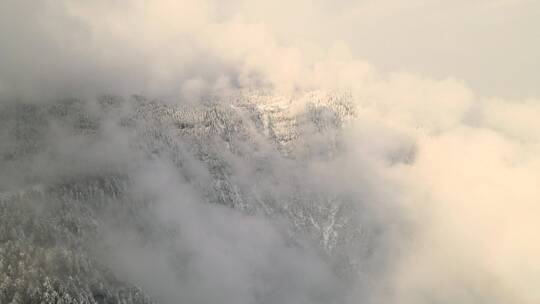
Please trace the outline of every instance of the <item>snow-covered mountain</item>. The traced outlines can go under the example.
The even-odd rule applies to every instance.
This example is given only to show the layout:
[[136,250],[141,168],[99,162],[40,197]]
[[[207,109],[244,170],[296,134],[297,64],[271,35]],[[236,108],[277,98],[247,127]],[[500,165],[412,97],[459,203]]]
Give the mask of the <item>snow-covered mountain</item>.
[[[213,278],[228,272],[200,266],[215,263],[223,255],[243,265],[238,270],[254,281],[235,296],[244,303],[339,303],[338,291],[368,270],[358,259],[369,260],[378,241],[378,226],[375,220],[358,221],[369,217],[371,211],[358,202],[358,197],[320,184],[314,167],[331,162],[345,149],[341,140],[342,130],[356,114],[349,94],[313,92],[284,97],[265,92],[246,91],[191,104],[153,101],[137,95],[127,98],[104,96],[92,101],[68,99],[52,103],[36,104],[11,103],[0,108],[1,126],[0,171],[9,172],[0,182],[0,303],[142,303],[179,301],[175,292],[186,294],[186,303],[207,303],[213,299],[190,295],[187,290],[197,276],[212,276],[211,282],[227,282],[227,277]],[[289,287],[280,282],[283,268],[295,273],[286,275],[289,284],[306,285]],[[232,292],[226,284],[215,287],[210,282],[208,287]],[[156,267],[143,269],[138,257]],[[314,273],[323,279],[298,279]],[[154,282],[168,276],[172,276],[168,282]],[[242,259],[235,249],[246,253]]]

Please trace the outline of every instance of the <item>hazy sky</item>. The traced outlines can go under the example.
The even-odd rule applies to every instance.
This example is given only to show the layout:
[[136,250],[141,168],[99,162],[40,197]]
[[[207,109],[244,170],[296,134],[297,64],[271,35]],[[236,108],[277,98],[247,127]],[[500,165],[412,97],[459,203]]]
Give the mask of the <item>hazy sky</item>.
[[[254,61],[246,58],[246,54],[260,47],[269,53],[276,47],[289,47],[296,50],[307,65],[314,58],[323,59],[328,49],[337,44],[346,46],[354,59],[367,62],[380,71],[389,72],[407,72],[430,78],[441,79],[449,77],[464,81],[476,93],[483,97],[524,98],[540,96],[540,0],[477,0],[473,1],[411,0],[350,1],[308,0],[272,1],[253,1],[235,0],[224,2],[207,0],[189,1],[161,1],[151,4],[141,0],[126,2],[95,1],[92,5],[83,1],[59,2],[41,0],[36,2],[7,0],[2,3],[0,38],[4,49],[0,65],[5,73],[10,73],[10,83],[16,78],[19,84],[4,84],[0,87],[20,86],[22,81],[30,76],[22,74],[33,69],[27,65],[34,61],[34,67],[42,66],[31,73],[36,77],[49,69],[56,71],[69,70],[60,60],[68,61],[79,79],[103,72],[109,78],[129,73],[130,81],[125,81],[124,86],[147,77],[139,73],[135,76],[132,70],[150,69],[157,74],[146,80],[148,86],[161,86],[175,74],[189,75],[193,69],[179,66],[195,62],[204,66],[205,76],[214,73],[216,63],[229,72],[237,68],[239,62]],[[86,79],[96,85],[108,86],[105,80]],[[258,54],[257,62],[270,61],[269,55]],[[44,85],[55,80],[47,78],[40,81]],[[205,60],[193,60],[203,56]],[[68,81],[74,82],[72,74]],[[88,67],[87,62],[95,63]]]
[[350,47],[355,57],[365,60],[386,71],[407,71],[438,78],[453,77],[465,80],[476,92],[485,96],[522,97],[540,97],[540,0],[475,0],[471,1],[457,0],[448,1],[438,0],[361,0],[357,1],[345,0],[334,1],[322,0],[290,0],[285,7],[280,1],[241,1],[248,14],[244,14],[247,20],[267,23],[286,43],[313,42],[329,46],[336,41],[342,40]]

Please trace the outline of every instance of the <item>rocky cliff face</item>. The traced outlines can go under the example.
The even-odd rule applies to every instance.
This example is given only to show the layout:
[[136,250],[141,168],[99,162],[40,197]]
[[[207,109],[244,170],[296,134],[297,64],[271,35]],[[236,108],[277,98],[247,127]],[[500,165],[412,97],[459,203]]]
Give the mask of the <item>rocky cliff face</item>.
[[[2,106],[0,113],[0,172],[0,303],[126,303],[179,302],[145,280],[145,275],[132,274],[129,266],[121,267],[123,256],[142,248],[161,248],[149,255],[149,264],[163,258],[175,277],[171,285],[191,286],[192,275],[190,256],[205,255],[205,251],[218,251],[239,242],[241,250],[254,250],[255,255],[273,256],[270,238],[242,224],[244,220],[256,219],[276,228],[281,244],[295,255],[303,255],[322,264],[337,285],[350,283],[363,269],[358,257],[369,257],[376,242],[377,224],[358,221],[369,216],[369,210],[362,210],[357,198],[331,188],[318,187],[316,179],[311,176],[313,165],[331,161],[343,151],[341,139],[342,129],[356,113],[348,94],[309,93],[294,97],[282,97],[262,92],[243,92],[226,97],[195,104],[169,104],[136,96],[128,98],[105,96],[95,101],[66,100],[38,105],[15,103]],[[197,205],[217,206],[210,212],[238,214],[224,219],[241,217],[238,231],[247,230],[246,242],[236,237],[195,249],[183,245],[189,230],[198,230],[185,224],[192,209],[174,209],[185,201]],[[285,292],[270,270],[257,265],[245,268],[258,280],[243,299],[250,303],[273,303],[279,299],[269,294]],[[281,303],[338,301],[331,283],[313,281],[313,286],[300,287]],[[213,234],[219,225],[203,223]],[[204,302],[204,298],[185,297],[193,303]],[[298,269],[299,275],[309,275],[311,270]]]

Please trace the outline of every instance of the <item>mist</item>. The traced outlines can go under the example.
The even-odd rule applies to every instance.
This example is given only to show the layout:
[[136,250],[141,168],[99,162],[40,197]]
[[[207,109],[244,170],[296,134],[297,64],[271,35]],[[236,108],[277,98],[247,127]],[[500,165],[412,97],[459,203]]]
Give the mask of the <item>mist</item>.
[[[540,189],[540,99],[532,85],[537,79],[532,52],[539,46],[534,39],[517,38],[528,52],[495,39],[497,29],[517,20],[536,4],[526,1],[482,1],[474,4],[374,3],[291,1],[289,10],[267,3],[197,1],[3,1],[0,6],[0,206],[2,211],[0,277],[1,301],[31,303],[48,291],[67,303],[127,302],[150,303],[537,303],[540,299],[540,236]],[[377,43],[403,23],[418,28],[402,14],[416,15],[435,10],[444,17],[439,26],[451,29],[452,43],[469,56],[455,56],[449,61],[429,56],[396,63],[396,58],[406,58],[415,50],[431,47],[440,52],[434,28],[392,47]],[[484,17],[494,25],[472,25],[472,34],[461,35],[453,28],[459,20]],[[534,63],[507,82],[512,60]],[[471,68],[474,63],[500,66],[503,76]],[[501,6],[515,13],[500,23]],[[504,52],[489,48],[496,41],[512,51]],[[357,36],[343,29],[363,25]],[[490,33],[484,41],[470,41],[480,33]],[[520,38],[535,34],[532,25]],[[528,28],[517,24],[510,32]],[[502,84],[503,88],[490,89],[491,84]]]

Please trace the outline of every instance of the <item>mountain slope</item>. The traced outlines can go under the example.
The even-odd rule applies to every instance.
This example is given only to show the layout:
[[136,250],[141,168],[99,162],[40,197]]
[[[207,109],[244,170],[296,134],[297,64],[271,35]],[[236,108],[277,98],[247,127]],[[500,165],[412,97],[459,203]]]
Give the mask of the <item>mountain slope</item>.
[[[288,297],[278,301],[290,303],[337,301],[339,285],[351,283],[363,267],[358,258],[369,259],[377,242],[377,223],[370,219],[360,224],[358,218],[369,218],[370,208],[362,208],[356,196],[326,188],[320,188],[309,177],[313,164],[332,161],[343,149],[340,138],[342,129],[356,113],[348,94],[311,93],[289,98],[262,92],[243,92],[197,104],[168,104],[136,96],[129,98],[104,96],[95,101],[66,100],[38,105],[12,103],[1,108],[2,141],[0,169],[5,173],[0,181],[0,251],[0,303],[142,303],[179,301],[174,285],[190,286],[192,277],[214,275],[214,270],[209,270],[190,260],[190,254],[205,256],[207,251],[226,249],[243,251],[254,250],[256,258],[247,253],[247,261],[240,261],[250,275],[257,278],[255,285],[235,297],[247,303],[277,303],[276,292]],[[278,255],[277,267],[292,268],[280,256],[304,257],[291,280],[295,284],[302,282],[294,276],[310,275],[314,270],[324,272],[323,278],[291,291],[275,280],[282,275],[258,264],[272,260]],[[167,284],[156,286],[145,279],[155,270],[139,269],[140,260],[122,265],[132,255],[164,260],[167,271],[156,273],[158,277],[171,270],[173,279]],[[225,236],[203,248],[198,245],[187,245],[201,227],[224,227]],[[206,301],[183,290],[186,299],[197,303]],[[243,230],[251,221],[257,221],[251,234]],[[185,224],[198,216],[208,223]],[[239,227],[226,231],[234,223],[220,223],[228,220],[238,222]],[[199,211],[218,214],[200,216]],[[216,261],[213,255],[204,263]],[[284,249],[269,249],[270,244]]]

